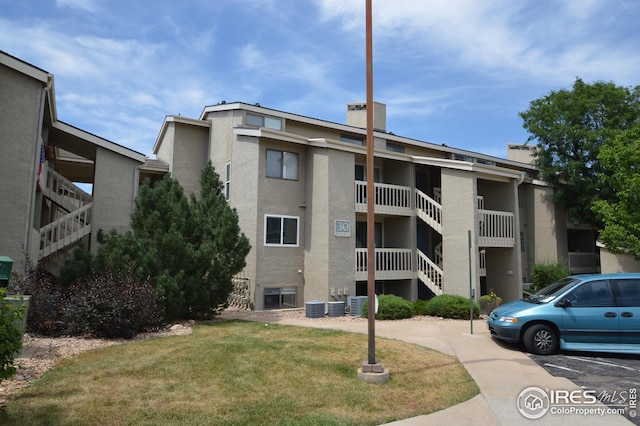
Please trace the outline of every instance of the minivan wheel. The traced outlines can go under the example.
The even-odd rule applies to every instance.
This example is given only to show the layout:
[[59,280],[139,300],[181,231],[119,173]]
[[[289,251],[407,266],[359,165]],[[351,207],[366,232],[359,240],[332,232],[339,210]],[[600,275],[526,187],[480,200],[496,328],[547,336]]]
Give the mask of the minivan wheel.
[[524,334],[523,339],[525,347],[530,353],[542,355],[547,355],[555,353],[557,351],[558,343],[557,335],[554,329],[547,325],[543,324],[535,324],[527,329]]

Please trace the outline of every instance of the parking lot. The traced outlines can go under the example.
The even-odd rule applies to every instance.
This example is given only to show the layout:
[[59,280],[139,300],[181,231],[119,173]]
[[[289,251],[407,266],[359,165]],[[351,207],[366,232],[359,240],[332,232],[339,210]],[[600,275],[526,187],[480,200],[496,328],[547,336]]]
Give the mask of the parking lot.
[[626,407],[626,417],[635,424],[640,425],[640,403],[636,402],[637,408],[633,409],[633,402],[640,391],[640,355],[627,355],[575,352],[562,352],[556,355],[542,356],[530,354],[529,357],[553,375],[567,378],[582,388],[595,391],[595,396],[603,403],[611,407]]

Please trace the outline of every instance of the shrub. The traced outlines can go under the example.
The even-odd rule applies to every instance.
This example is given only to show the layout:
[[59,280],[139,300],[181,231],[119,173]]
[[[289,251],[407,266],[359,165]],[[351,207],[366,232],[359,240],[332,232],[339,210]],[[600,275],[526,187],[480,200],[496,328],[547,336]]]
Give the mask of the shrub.
[[[412,302],[395,295],[380,295],[378,298],[378,311],[376,315],[376,319],[383,320],[395,320],[399,319],[410,318],[415,315],[414,306]],[[364,302],[362,310],[362,316],[367,317],[368,315],[368,301]]]
[[71,334],[87,334],[95,337],[114,338],[131,338],[140,332],[155,328],[160,325],[162,314],[159,304],[159,299],[155,290],[149,283],[136,281],[132,273],[115,275],[108,271],[103,273],[95,273],[84,281],[79,281],[70,287],[64,303],[64,316],[68,325],[67,331]]
[[16,322],[20,320],[24,314],[24,308],[20,307],[4,302],[4,298],[7,294],[6,288],[0,288],[0,380],[13,376],[16,371],[14,364],[14,360],[15,354],[21,350],[22,344],[22,334]]
[[10,293],[31,295],[26,325],[27,330],[31,332],[49,336],[58,336],[64,333],[64,320],[62,317],[62,311],[63,295],[61,289],[55,282],[55,277],[42,269],[31,269],[31,266],[23,277],[13,272],[9,287]]
[[427,312],[428,307],[427,309],[428,301],[426,300],[416,300],[414,303],[414,310],[416,315],[428,315]]
[[543,263],[535,264],[532,271],[533,286],[532,291],[537,291],[561,279],[571,275],[571,273],[565,264],[561,262],[554,263]]
[[[470,299],[456,295],[443,294],[430,299],[427,305],[427,314],[429,315],[455,319],[468,319],[470,312]],[[474,318],[478,318],[480,314],[480,309],[478,304],[474,300],[473,305],[473,314]]]

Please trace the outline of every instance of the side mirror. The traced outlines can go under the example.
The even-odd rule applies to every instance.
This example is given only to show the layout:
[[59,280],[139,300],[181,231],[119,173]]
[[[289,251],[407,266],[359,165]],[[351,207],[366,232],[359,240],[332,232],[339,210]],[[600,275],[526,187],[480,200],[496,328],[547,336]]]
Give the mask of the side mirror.
[[556,307],[560,307],[562,308],[569,307],[573,306],[570,300],[571,299],[565,298],[555,304]]

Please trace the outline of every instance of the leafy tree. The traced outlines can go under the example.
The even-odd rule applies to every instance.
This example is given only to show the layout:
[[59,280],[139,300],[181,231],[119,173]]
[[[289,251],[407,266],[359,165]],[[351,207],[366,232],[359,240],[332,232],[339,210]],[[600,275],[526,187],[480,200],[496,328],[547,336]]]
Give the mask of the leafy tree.
[[244,268],[246,256],[250,249],[249,241],[240,230],[236,211],[227,204],[223,194],[223,185],[210,163],[202,170],[200,197],[186,197],[178,181],[167,175],[152,188],[146,181],[139,190],[131,222],[131,231],[124,234],[110,233],[99,236],[102,243],[98,257],[103,269],[107,266],[116,273],[130,270],[142,281],[149,280],[155,287],[164,302],[165,320],[172,321],[179,318],[194,317],[209,317],[215,314],[217,307],[225,303],[232,288],[232,276]]
[[601,147],[640,121],[640,86],[632,88],[620,87],[608,82],[598,82],[588,84],[577,78],[571,90],[551,91],[549,95],[531,102],[527,110],[519,114],[524,121],[523,126],[531,135],[527,142],[536,141],[539,148],[534,158],[534,163],[540,170],[542,179],[554,185],[556,191],[552,198],[553,202],[558,203],[566,208],[572,221],[576,223],[587,223],[599,226],[598,216],[591,210],[595,200],[610,200],[616,197],[610,183],[605,178],[606,173],[599,159]]
[[14,305],[5,301],[4,298],[7,294],[6,288],[0,288],[0,380],[12,377],[16,372],[16,368],[14,365],[15,355],[20,352],[22,345],[22,333],[17,324],[24,316],[24,307]]
[[616,200],[598,200],[594,205],[594,212],[599,215],[605,225],[599,237],[612,253],[628,253],[640,261],[640,124],[632,129],[621,134],[610,143],[602,147],[599,158],[604,168],[610,172],[605,178],[606,183],[613,189],[616,195]]

